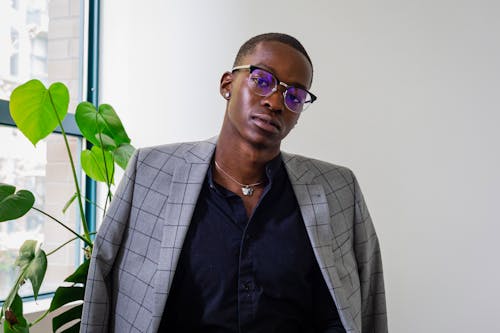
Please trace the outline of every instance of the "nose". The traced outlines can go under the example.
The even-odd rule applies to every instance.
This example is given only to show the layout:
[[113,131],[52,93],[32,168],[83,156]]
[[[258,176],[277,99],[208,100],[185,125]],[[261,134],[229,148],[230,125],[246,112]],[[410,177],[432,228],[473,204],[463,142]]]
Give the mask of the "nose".
[[271,111],[281,113],[285,109],[284,100],[284,92],[280,91],[279,86],[268,96],[264,97],[263,97],[262,101],[263,105],[271,110]]

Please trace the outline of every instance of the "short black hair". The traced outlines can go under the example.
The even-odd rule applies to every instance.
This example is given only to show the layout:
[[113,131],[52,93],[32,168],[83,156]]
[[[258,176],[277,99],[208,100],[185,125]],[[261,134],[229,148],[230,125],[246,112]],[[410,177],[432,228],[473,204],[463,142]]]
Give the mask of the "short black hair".
[[311,70],[313,67],[312,62],[307,52],[301,43],[294,37],[287,34],[281,33],[265,33],[252,37],[241,46],[237,54],[234,62],[233,67],[239,65],[242,58],[247,55],[252,53],[257,45],[262,42],[279,42],[290,46],[298,51],[304,55],[307,59],[311,66]]

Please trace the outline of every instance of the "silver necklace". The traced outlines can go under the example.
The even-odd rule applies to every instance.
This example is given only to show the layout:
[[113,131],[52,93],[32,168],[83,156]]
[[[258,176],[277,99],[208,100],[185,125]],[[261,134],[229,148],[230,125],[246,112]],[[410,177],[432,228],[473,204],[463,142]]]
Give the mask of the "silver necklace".
[[222,169],[218,163],[214,160],[215,165],[218,170],[219,170],[226,176],[231,180],[241,186],[241,190],[243,195],[246,196],[252,196],[255,187],[260,185],[264,182],[262,181],[251,184],[243,184],[238,181],[232,176]]

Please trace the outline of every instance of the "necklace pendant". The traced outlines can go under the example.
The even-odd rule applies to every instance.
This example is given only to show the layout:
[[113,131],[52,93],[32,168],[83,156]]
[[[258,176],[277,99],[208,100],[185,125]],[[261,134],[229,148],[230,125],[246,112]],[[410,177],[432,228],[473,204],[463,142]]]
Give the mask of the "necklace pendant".
[[245,186],[241,187],[242,192],[244,196],[252,196],[253,192],[254,192],[254,188],[247,185],[248,186]]

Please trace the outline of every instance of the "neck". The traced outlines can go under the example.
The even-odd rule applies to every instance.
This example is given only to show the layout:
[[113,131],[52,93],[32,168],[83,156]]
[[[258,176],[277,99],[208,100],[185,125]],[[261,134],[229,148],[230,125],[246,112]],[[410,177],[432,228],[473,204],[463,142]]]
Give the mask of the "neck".
[[233,140],[226,140],[222,134],[219,137],[215,153],[215,159],[222,168],[241,183],[248,184],[260,182],[265,178],[265,165],[279,154],[279,149],[261,149],[254,147],[250,144]]

